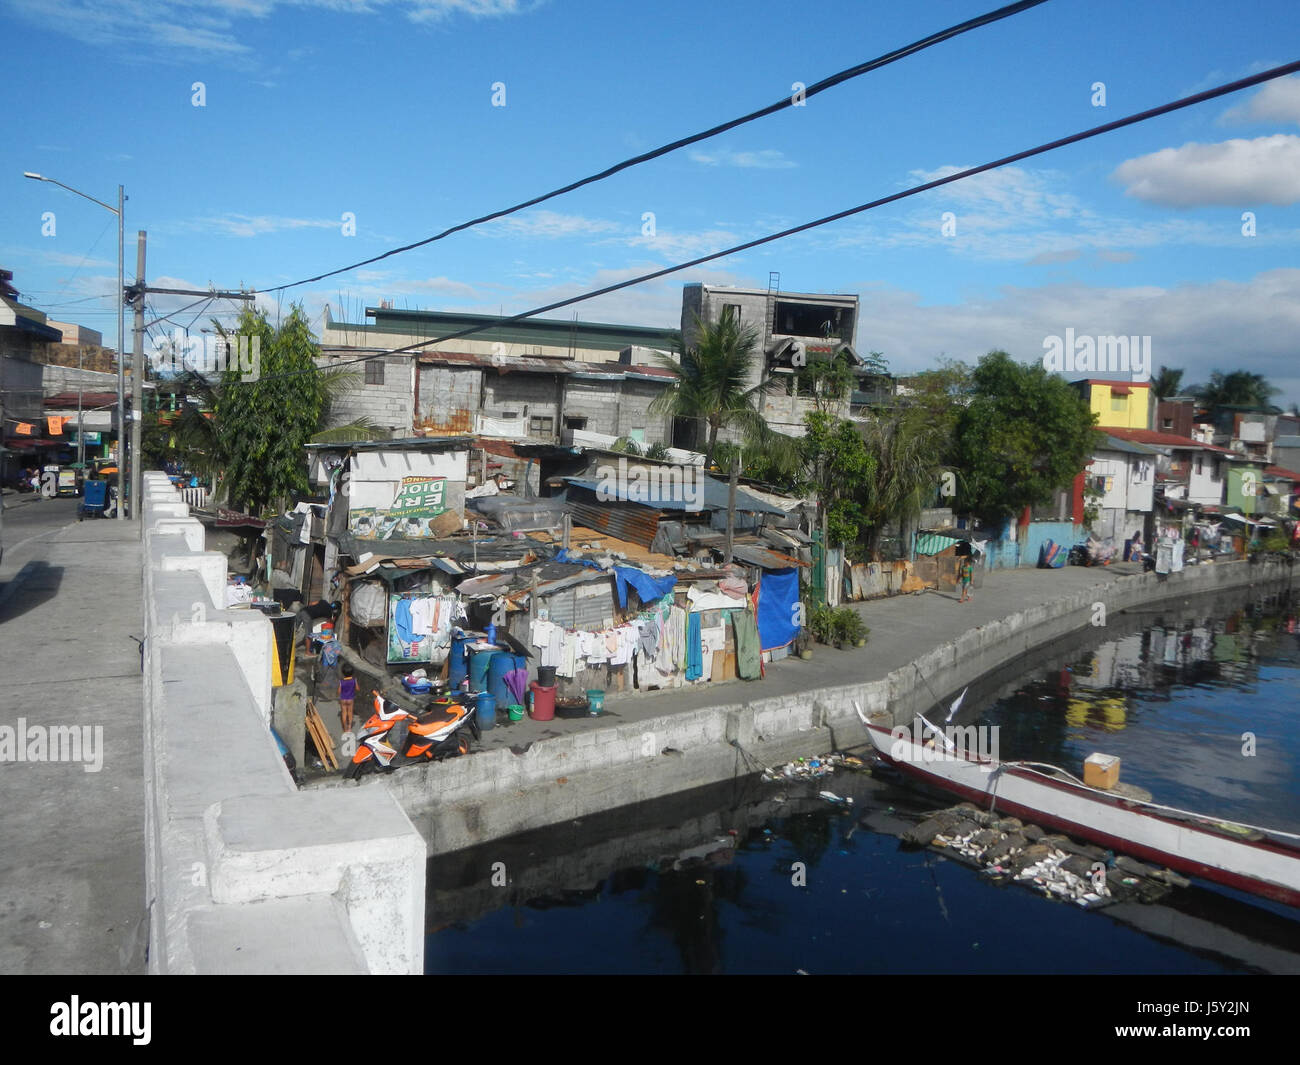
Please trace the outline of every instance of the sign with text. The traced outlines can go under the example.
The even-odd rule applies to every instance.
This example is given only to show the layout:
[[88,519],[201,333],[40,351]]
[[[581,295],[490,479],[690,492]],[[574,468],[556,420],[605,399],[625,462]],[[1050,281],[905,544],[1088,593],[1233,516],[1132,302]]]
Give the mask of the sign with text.
[[432,535],[429,522],[445,512],[446,479],[415,476],[401,478],[393,503],[388,508],[366,507],[352,509],[349,515],[349,529],[355,537],[365,539],[415,538]]

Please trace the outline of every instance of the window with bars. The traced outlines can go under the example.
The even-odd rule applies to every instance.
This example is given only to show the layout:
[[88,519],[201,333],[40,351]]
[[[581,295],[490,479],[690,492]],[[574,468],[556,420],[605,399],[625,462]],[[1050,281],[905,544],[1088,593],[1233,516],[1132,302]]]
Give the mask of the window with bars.
[[380,385],[384,384],[384,364],[382,360],[378,359],[373,359],[365,361],[365,384],[370,385]]

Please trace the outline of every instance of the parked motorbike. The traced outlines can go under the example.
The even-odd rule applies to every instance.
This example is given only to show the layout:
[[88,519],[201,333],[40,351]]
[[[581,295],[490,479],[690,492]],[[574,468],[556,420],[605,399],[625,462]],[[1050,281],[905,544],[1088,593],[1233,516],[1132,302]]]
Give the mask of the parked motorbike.
[[371,772],[391,772],[404,765],[437,761],[468,753],[471,747],[471,736],[476,740],[481,737],[474,706],[448,700],[438,701],[423,712],[412,712],[375,692],[373,714],[363,725],[352,761],[344,772],[344,779],[357,780]]

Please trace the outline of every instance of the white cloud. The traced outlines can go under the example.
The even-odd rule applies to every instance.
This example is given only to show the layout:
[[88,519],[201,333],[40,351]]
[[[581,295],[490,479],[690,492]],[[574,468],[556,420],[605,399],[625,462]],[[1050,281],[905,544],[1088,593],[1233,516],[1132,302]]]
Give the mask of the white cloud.
[[883,285],[865,285],[861,295],[859,345],[862,350],[883,350],[894,372],[914,372],[936,366],[940,355],[973,361],[994,348],[1006,349],[1022,363],[1042,360],[1044,338],[1073,327],[1078,335],[1151,335],[1153,363],[1184,369],[1184,382],[1201,383],[1216,369],[1244,368],[1261,373],[1284,390],[1275,400],[1282,407],[1300,399],[1300,367],[1294,357],[1294,337],[1300,333],[1300,268],[1265,271],[1249,280],[1181,284],[1165,289],[1154,287],[1102,287],[1075,283],[1036,287],[1004,287],[997,297],[952,305],[923,305],[916,294]]
[[1282,206],[1300,202],[1300,136],[1279,134],[1250,140],[1235,139],[1215,144],[1191,143],[1128,160],[1115,169],[1113,177],[1125,185],[1127,194],[1147,202],[1174,207],[1221,205],[1241,207],[1263,204]]
[[133,0],[129,4],[116,0],[10,0],[18,14],[31,23],[95,46],[126,47],[147,43],[161,47],[143,53],[146,57],[174,62],[200,55],[247,61],[253,50],[241,40],[244,22],[269,17],[278,8],[318,8],[361,16],[399,13],[414,23],[434,24],[459,16],[476,19],[501,18],[525,13],[537,5],[526,0]]
[[754,151],[736,151],[721,149],[711,152],[692,152],[690,157],[693,161],[710,166],[727,166],[740,168],[781,169],[798,167],[798,163],[785,157],[783,153],[777,150],[769,149]]
[[668,262],[687,261],[716,252],[740,242],[742,238],[727,230],[714,229],[696,232],[674,231],[657,227],[655,236],[647,237],[638,235],[628,240],[626,244],[659,254]]
[[547,210],[540,210],[494,220],[475,229],[489,235],[550,239],[613,232],[621,228],[617,223],[606,220],[563,214]]
[[1257,93],[1244,103],[1232,108],[1221,116],[1220,124],[1238,124],[1254,122],[1282,122],[1300,125],[1300,76],[1291,76],[1266,83]]
[[233,237],[253,237],[268,233],[307,228],[338,229],[342,223],[337,219],[307,219],[265,215],[253,216],[236,213],[228,213],[223,216],[203,218],[181,223],[177,228],[194,231],[210,232]]

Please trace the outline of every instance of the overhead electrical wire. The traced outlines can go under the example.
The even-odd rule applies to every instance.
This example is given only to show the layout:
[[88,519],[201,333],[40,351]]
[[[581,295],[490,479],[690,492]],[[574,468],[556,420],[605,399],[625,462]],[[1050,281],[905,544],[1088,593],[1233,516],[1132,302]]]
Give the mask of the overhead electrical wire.
[[834,74],[772,104],[745,115],[622,161],[603,170],[551,191],[516,204],[450,227],[434,235],[343,267],[300,280],[254,291],[273,293],[329,278],[435,242],[483,223],[507,216],[607,178],[625,170],[796,105],[796,98],[803,101],[838,85],[973,30],[1018,14],[1047,2],[1047,0],[1021,0],[940,31],[874,59]]
[[[438,337],[423,340],[404,346],[331,363],[331,368],[364,362],[377,358],[419,350],[428,346],[466,337],[493,328],[573,305],[800,233],[1011,164],[1167,114],[1300,71],[1299,60],[1247,77],[1015,153],[818,219],[719,251],[559,301]],[[311,370],[261,376],[260,380],[279,379],[317,372]]]

